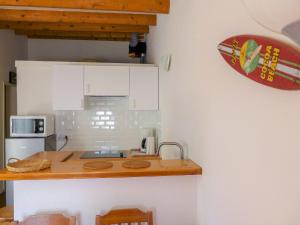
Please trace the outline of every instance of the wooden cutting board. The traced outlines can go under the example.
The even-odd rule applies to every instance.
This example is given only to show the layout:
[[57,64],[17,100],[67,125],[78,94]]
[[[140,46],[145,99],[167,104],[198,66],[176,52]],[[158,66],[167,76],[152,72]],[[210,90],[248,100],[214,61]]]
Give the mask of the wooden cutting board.
[[102,161],[89,161],[91,162],[87,162],[83,164],[83,168],[85,169],[94,170],[101,170],[111,168],[113,167],[113,163],[112,162]]
[[151,163],[147,161],[139,160],[130,160],[125,162],[121,165],[125,168],[132,169],[138,169],[147,168],[151,166]]

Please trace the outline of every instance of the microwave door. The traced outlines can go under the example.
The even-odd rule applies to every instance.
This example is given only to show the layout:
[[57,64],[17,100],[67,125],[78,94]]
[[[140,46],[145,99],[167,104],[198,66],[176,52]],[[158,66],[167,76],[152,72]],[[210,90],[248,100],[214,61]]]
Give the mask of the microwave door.
[[30,135],[35,133],[35,120],[33,119],[13,119],[12,122],[12,134],[15,135]]

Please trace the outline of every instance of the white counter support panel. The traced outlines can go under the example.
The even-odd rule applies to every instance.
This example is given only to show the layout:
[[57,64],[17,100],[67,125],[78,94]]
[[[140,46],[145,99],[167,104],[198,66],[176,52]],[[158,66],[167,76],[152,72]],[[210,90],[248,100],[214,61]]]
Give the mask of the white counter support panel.
[[95,224],[95,216],[106,212],[114,208],[139,208],[143,210],[152,210],[154,215],[154,220],[156,225],[197,225],[196,202],[197,176],[174,176],[172,177],[153,177],[110,179],[92,179],[70,180],[55,180],[15,181],[14,188],[15,201],[14,206],[16,220],[21,220],[27,216],[38,213],[45,213],[62,212],[68,215],[76,215],[79,221],[78,225],[91,225]]

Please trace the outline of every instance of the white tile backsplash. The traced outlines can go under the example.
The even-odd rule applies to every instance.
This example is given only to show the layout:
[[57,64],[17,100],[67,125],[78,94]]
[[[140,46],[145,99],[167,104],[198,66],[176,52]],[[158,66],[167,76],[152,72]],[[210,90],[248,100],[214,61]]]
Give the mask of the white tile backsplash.
[[86,111],[56,111],[56,131],[58,138],[58,147],[63,144],[64,136],[68,136],[69,141],[65,149],[78,150],[120,150],[140,147],[141,140],[145,134],[144,129],[147,128],[156,128],[156,135],[158,136],[160,132],[160,113],[157,111],[128,111],[128,97],[88,97],[86,100]]

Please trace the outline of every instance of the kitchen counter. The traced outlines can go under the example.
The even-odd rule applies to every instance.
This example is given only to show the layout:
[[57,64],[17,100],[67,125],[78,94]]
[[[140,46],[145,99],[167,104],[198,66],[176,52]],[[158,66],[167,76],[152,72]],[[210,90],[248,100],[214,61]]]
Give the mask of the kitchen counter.
[[[5,170],[0,170],[0,180],[14,180],[14,208],[15,220],[22,220],[28,215],[32,215],[41,212],[65,212],[71,215],[79,215],[81,225],[89,225],[94,223],[95,215],[102,211],[108,211],[116,207],[122,207],[127,208],[134,207],[151,209],[155,209],[158,213],[156,217],[157,224],[171,224],[176,225],[197,223],[193,220],[195,214],[194,210],[197,203],[197,189],[199,176],[202,172],[201,168],[191,160],[161,160],[161,158],[156,156],[134,156],[129,154],[128,158],[82,159],[80,157],[83,152],[61,151],[63,152],[41,152],[29,157],[31,158],[48,159],[52,161],[51,169],[47,169],[43,171],[28,173],[12,173]],[[144,169],[127,169],[122,167],[122,163],[133,158],[147,161],[151,163],[151,167]],[[90,161],[109,161],[113,163],[113,167],[108,169],[100,170],[89,170],[83,168],[83,164]],[[186,213],[180,214],[170,217],[175,211]],[[186,210],[187,207],[193,210]]]
[[[28,158],[34,159],[35,158],[52,160],[52,164],[51,168],[37,172],[17,173],[8,172],[6,169],[0,170],[0,180],[46,180],[69,179],[80,179],[103,178],[114,178],[137,177],[171,176],[194,175],[201,175],[203,169],[191,160],[163,160],[156,156],[136,156],[129,155],[128,158],[109,158],[87,159],[80,159],[80,155],[84,152],[61,151],[63,152],[40,152]],[[150,162],[151,166],[144,169],[128,169],[123,167],[122,164],[125,160],[131,160],[133,159],[144,160]],[[102,170],[90,170],[82,168],[84,163],[92,161],[104,161],[108,161],[113,163],[113,167]]]

